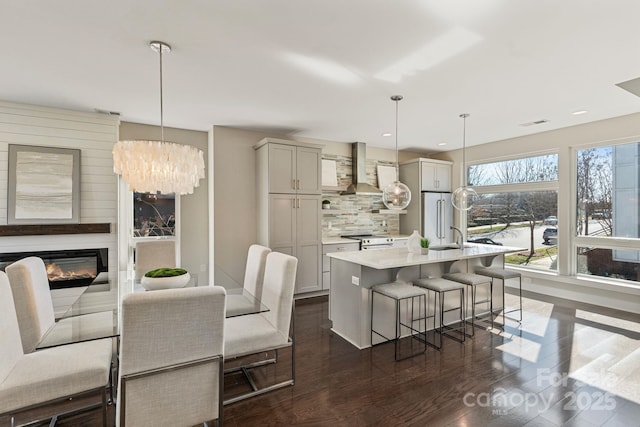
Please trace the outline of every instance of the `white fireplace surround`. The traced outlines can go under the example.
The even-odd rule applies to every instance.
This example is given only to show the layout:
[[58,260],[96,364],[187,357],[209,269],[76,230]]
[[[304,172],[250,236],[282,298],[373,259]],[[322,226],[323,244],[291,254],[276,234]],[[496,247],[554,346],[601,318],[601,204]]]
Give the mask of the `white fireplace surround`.
[[[118,217],[118,189],[117,178],[113,171],[112,148],[118,140],[119,122],[117,117],[102,114],[72,111],[31,105],[0,101],[0,174],[2,178],[0,185],[0,224],[7,224],[7,201],[8,145],[12,144],[81,149],[80,168],[80,223],[108,223],[112,225],[110,233],[92,234],[8,236],[0,238],[0,253],[28,252],[56,250],[104,248],[109,249],[109,275],[115,277],[118,267],[116,226]],[[85,288],[71,288],[52,291],[55,305],[74,296],[67,297],[69,293],[74,294]]]

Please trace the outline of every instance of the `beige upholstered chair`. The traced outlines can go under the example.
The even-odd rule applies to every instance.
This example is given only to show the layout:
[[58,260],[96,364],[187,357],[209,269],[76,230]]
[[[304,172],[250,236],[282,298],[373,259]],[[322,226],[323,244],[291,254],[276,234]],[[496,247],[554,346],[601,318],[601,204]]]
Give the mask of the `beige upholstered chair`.
[[103,421],[103,426],[107,426],[107,401],[106,392],[110,371],[112,355],[112,347],[111,340],[99,340],[61,346],[26,354],[23,350],[22,340],[12,293],[6,274],[0,271],[0,418],[9,417],[11,425],[23,423],[21,417],[55,417],[56,404],[87,394],[99,394],[101,398]]
[[45,333],[55,322],[53,306],[45,265],[41,258],[33,257],[27,257],[6,267],[6,272],[10,282],[22,339],[23,351],[27,353],[33,352]]
[[225,315],[226,292],[223,287],[206,287],[161,290],[129,294],[123,298],[120,351],[119,387],[117,413],[118,426],[189,426],[217,419],[220,426],[222,419],[224,323]]
[[176,267],[176,242],[173,240],[155,240],[151,241],[137,242],[136,246],[135,267],[135,279],[140,280],[143,275],[148,271],[162,267]]
[[[225,319],[225,361],[253,354],[279,350],[291,346],[291,378],[283,382],[259,389],[250,381],[253,391],[231,399],[225,400],[225,404],[231,403],[289,385],[293,385],[295,380],[295,350],[293,337],[294,333],[290,329],[294,309],[293,298],[298,260],[294,257],[273,251],[267,255],[264,276],[264,281],[261,301],[271,310],[267,312]],[[263,365],[265,361],[254,363],[225,371],[225,374],[240,371],[249,376],[248,369]],[[270,363],[278,358],[266,361]]]
[[271,252],[270,248],[265,247],[257,244],[254,244],[249,247],[244,278],[243,288],[259,300],[261,300],[264,277],[264,273],[267,255]]
[[[6,269],[13,295],[24,352],[29,353],[34,351],[44,335],[55,322],[53,306],[45,265],[42,259],[35,257],[28,257],[9,265]],[[106,330],[106,336],[113,331],[113,315],[108,312],[83,314],[84,318],[96,319],[96,322],[85,322],[78,325],[74,317],[61,319],[56,326],[56,336],[67,337],[71,335],[77,340],[98,335],[95,331]]]

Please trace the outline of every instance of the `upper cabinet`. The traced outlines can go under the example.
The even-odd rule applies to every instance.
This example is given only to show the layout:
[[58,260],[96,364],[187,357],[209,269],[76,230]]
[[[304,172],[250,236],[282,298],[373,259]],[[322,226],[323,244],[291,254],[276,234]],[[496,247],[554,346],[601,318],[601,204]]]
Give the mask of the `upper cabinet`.
[[424,160],[420,161],[421,173],[421,191],[451,192],[451,181],[452,165],[448,162],[444,162]]
[[321,164],[322,154],[320,145],[298,143],[290,141],[265,138],[256,145],[259,155],[265,157],[268,167],[261,170],[266,174],[258,179],[267,179],[268,193],[293,194],[322,194],[322,175]]

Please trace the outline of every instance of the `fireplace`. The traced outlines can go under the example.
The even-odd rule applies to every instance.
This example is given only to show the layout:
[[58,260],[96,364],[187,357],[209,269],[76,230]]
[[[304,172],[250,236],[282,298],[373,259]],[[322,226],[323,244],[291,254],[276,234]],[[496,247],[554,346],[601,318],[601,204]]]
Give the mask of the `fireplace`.
[[108,271],[108,249],[103,247],[98,249],[81,249],[27,252],[9,253],[0,254],[0,270],[4,271],[7,266],[16,261],[29,256],[35,256],[43,259],[46,266],[50,289],[57,289],[86,286],[98,283],[103,283],[107,280],[106,275]]

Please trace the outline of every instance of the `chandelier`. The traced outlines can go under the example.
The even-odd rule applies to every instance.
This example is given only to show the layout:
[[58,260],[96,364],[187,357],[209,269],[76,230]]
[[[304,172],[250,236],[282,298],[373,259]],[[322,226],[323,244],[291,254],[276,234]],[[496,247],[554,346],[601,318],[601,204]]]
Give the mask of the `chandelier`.
[[159,53],[160,63],[160,113],[161,141],[145,140],[119,141],[115,144],[113,151],[114,172],[122,177],[123,181],[127,183],[131,192],[152,193],[159,192],[165,194],[173,193],[182,195],[192,193],[199,184],[200,179],[204,178],[204,157],[202,151],[192,146],[164,141],[163,112],[162,55],[171,51],[171,47],[166,43],[158,41],[151,41],[150,46],[154,51]]
[[386,186],[383,190],[383,202],[388,209],[400,210],[406,208],[409,204],[411,200],[411,192],[407,185],[403,184],[399,179],[398,150],[398,102],[404,98],[400,95],[393,95],[390,99],[396,103],[396,120],[395,133],[396,155],[396,180]]

